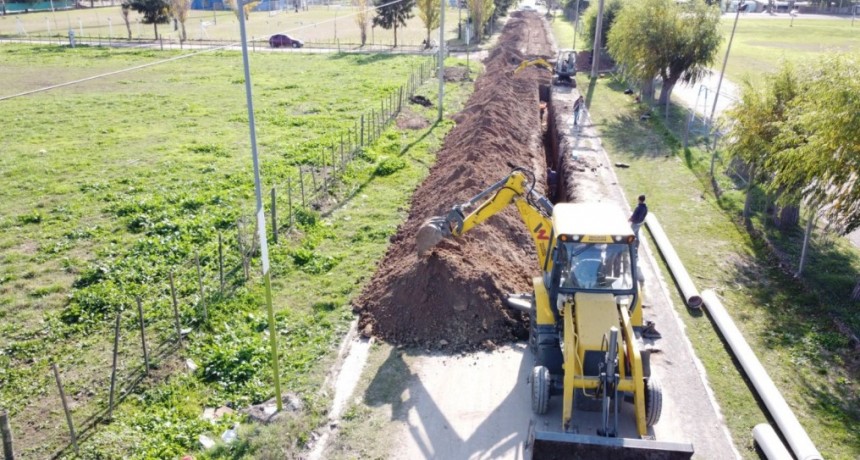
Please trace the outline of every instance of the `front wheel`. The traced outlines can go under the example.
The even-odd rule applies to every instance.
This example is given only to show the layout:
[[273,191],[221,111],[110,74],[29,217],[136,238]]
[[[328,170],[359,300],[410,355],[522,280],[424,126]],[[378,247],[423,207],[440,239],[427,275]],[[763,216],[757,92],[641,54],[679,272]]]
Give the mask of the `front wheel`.
[[293,48],[299,48],[300,45],[298,43],[294,42],[292,45]]
[[532,409],[535,414],[542,415],[546,413],[550,396],[550,387],[551,383],[549,370],[543,366],[537,366],[533,368],[532,377]]
[[650,427],[657,423],[661,417],[662,407],[662,387],[659,381],[654,378],[650,378],[646,381],[645,390],[645,405],[646,425]]

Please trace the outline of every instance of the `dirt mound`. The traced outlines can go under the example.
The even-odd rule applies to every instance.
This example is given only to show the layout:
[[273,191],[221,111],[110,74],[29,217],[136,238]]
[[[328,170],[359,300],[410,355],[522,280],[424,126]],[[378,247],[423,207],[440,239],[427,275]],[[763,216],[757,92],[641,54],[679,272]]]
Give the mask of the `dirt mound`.
[[445,240],[425,259],[416,256],[415,233],[427,217],[445,214],[455,204],[464,202],[507,175],[513,167],[519,166],[537,173],[538,191],[544,192],[546,161],[543,151],[539,104],[539,84],[549,84],[551,75],[540,69],[528,68],[513,76],[512,71],[525,59],[535,56],[550,57],[554,51],[546,39],[545,21],[535,17],[515,16],[508,21],[497,46],[485,61],[486,71],[476,80],[476,89],[465,109],[454,117],[458,124],[448,135],[429,176],[414,194],[409,216],[392,240],[392,244],[371,281],[354,305],[360,316],[359,328],[365,333],[399,344],[460,349],[491,345],[495,342],[511,340],[525,332],[519,315],[502,306],[504,294],[531,290],[531,276],[539,272],[533,242],[513,206],[472,230],[462,238]]

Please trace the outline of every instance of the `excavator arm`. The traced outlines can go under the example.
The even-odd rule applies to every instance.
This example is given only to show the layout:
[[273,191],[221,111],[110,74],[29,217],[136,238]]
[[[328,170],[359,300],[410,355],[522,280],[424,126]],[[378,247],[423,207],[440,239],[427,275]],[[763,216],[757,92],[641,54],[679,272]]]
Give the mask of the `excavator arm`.
[[466,202],[453,207],[447,215],[430,218],[420,228],[416,237],[417,252],[421,256],[444,239],[453,236],[457,237],[462,235],[504,209],[512,203],[516,205],[525,224],[531,234],[537,248],[540,264],[543,269],[547,257],[552,225],[550,219],[554,207],[549,200],[533,190],[533,185],[522,170],[517,169],[504,179],[494,184]]

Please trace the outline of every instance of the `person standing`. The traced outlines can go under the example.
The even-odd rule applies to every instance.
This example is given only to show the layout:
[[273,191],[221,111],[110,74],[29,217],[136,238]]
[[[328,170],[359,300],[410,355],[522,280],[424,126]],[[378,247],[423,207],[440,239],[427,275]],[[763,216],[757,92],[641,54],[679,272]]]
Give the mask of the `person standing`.
[[580,114],[584,107],[584,100],[581,94],[575,102],[573,107],[574,119],[574,127],[578,124]]
[[640,195],[638,198],[638,204],[630,218],[627,220],[631,223],[631,227],[635,236],[638,242],[639,239],[639,230],[644,222],[648,212],[647,204],[646,206],[645,202],[646,198],[645,195]]

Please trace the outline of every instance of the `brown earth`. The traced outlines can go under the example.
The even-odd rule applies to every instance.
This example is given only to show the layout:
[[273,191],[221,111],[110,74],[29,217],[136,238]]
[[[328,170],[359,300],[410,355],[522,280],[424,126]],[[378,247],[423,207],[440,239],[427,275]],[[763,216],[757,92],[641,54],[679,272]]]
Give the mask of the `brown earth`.
[[533,66],[513,75],[513,70],[525,59],[552,57],[553,49],[545,23],[534,13],[513,13],[503,30],[498,44],[485,61],[486,70],[476,81],[475,90],[464,110],[453,118],[458,124],[448,135],[429,176],[415,192],[409,216],[392,239],[392,244],[374,276],[354,305],[360,315],[359,330],[392,343],[434,348],[445,347],[456,349],[492,347],[495,343],[512,340],[525,333],[520,315],[505,308],[501,301],[507,293],[531,291],[531,277],[539,271],[533,243],[515,208],[510,207],[460,238],[443,241],[426,259],[416,256],[415,236],[419,227],[430,216],[446,214],[455,204],[464,202],[504,177],[517,165],[536,173],[538,191],[545,192],[546,161],[542,139],[539,86],[550,84],[550,74]]

